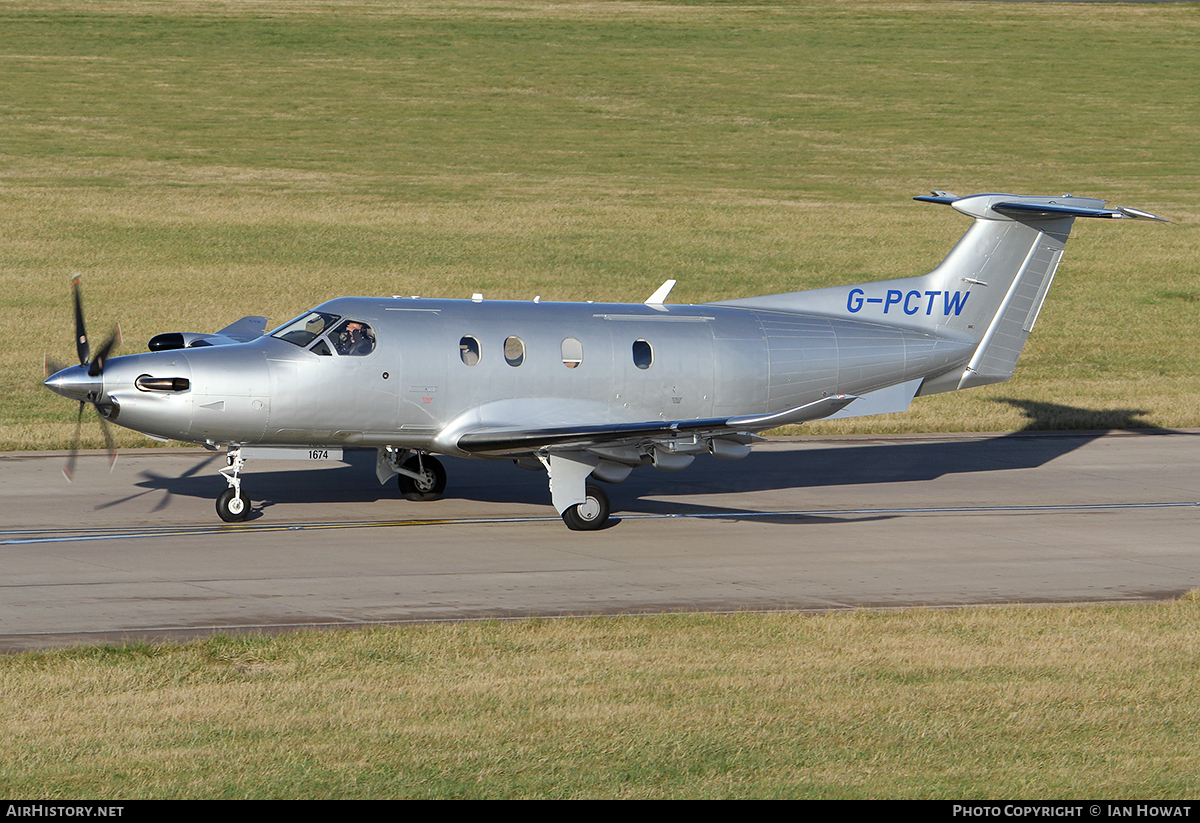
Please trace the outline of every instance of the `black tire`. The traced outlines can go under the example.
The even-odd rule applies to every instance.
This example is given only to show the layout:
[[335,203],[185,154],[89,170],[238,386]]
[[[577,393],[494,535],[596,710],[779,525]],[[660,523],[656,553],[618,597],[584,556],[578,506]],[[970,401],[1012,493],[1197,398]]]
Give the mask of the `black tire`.
[[250,513],[251,507],[251,502],[244,490],[239,495],[235,495],[234,489],[230,486],[217,498],[216,509],[219,516],[224,522],[240,522],[246,520]]
[[422,479],[418,481],[404,475],[397,475],[398,487],[405,498],[412,501],[430,501],[440,499],[443,495],[447,480],[447,475],[442,463],[430,455],[419,456],[414,455],[403,462],[402,467],[408,470],[422,474]]
[[563,512],[562,518],[569,529],[578,531],[597,530],[602,528],[607,524],[611,510],[610,502],[607,495],[601,487],[589,482],[586,486],[587,498],[584,503],[573,505]]

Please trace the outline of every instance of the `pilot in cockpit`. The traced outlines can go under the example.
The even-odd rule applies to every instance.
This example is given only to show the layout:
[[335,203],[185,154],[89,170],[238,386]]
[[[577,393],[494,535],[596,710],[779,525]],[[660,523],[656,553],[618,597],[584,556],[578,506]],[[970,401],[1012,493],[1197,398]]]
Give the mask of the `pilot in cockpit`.
[[361,356],[371,353],[375,346],[375,340],[373,332],[367,324],[357,321],[350,320],[345,322],[339,330],[332,335],[332,340],[339,355],[346,356]]

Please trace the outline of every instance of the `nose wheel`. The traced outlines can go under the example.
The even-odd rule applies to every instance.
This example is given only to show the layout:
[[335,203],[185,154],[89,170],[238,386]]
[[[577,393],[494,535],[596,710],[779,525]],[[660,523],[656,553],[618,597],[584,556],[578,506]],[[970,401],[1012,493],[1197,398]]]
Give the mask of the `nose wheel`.
[[218,498],[216,502],[216,509],[219,516],[224,522],[240,522],[245,520],[250,513],[251,505],[248,495],[243,491],[236,490],[232,487],[226,489]]

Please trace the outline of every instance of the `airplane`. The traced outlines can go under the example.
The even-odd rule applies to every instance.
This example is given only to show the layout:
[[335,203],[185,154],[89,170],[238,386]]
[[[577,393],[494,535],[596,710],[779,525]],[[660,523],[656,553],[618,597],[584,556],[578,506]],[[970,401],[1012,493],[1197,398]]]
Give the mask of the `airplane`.
[[552,505],[571,530],[597,530],[609,523],[609,497],[594,480],[618,484],[640,465],[679,471],[701,454],[727,459],[744,458],[767,429],[824,419],[905,411],[914,398],[1009,380],[1043,304],[1076,217],[1166,221],[1150,213],[1085,197],[982,194],[961,197],[938,190],[914,200],[950,206],[974,222],[936,269],[922,276],[690,305],[666,304],[675,280],[668,280],[642,304],[581,303],[435,299],[416,297],[340,297],[323,303],[268,333],[263,317],[247,317],[215,333],[169,333],[155,336],[147,352],[110,358],[119,330],[91,356],[76,277],[74,294],[78,365],[47,373],[46,386],[61,396],[95,407],[113,456],[106,420],[157,439],[183,441],[226,450],[225,489],[216,502],[217,514],[228,523],[246,520],[252,504],[240,476],[250,458],[340,460],[343,447],[375,447],[379,482],[394,478],[407,500],[435,500],[445,492],[446,470],[434,455],[513,460],[521,467],[547,471]]

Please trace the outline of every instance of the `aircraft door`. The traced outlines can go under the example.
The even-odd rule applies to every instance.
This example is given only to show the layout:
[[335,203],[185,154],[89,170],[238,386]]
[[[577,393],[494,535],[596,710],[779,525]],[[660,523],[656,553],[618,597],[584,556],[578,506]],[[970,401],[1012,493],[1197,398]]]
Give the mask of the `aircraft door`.
[[396,343],[388,347],[389,363],[393,373],[391,380],[395,382],[393,390],[398,404],[398,427],[402,430],[422,431],[440,429],[444,422],[446,399],[446,373],[449,354],[458,355],[458,342],[449,340],[436,310],[410,309],[388,309],[389,325],[394,330]]

